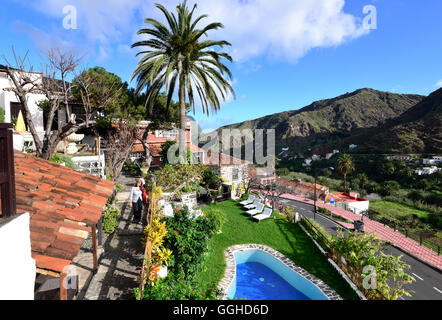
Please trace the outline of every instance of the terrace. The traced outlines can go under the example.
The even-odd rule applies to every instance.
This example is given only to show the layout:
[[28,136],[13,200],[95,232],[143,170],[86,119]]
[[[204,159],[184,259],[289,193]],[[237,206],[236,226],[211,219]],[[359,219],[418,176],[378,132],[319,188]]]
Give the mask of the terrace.
[[262,244],[277,250],[297,265],[306,270],[326,283],[344,299],[358,299],[357,295],[328,262],[326,256],[322,254],[312,241],[297,224],[291,224],[281,215],[274,211],[272,215],[273,219],[268,219],[260,223],[254,222],[252,218],[246,215],[237,201],[230,200],[222,203],[212,204],[202,208],[204,212],[219,211],[225,218],[221,233],[214,235],[209,244],[208,254],[199,273],[196,278],[203,286],[214,282],[218,283],[223,277],[226,266],[224,255],[225,250],[233,245],[244,244]]

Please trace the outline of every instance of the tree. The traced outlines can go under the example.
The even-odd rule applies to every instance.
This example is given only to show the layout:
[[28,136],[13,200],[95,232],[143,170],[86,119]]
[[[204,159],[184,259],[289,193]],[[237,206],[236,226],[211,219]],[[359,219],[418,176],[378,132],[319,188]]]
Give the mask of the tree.
[[137,34],[150,36],[150,40],[144,40],[134,43],[131,47],[148,47],[136,55],[143,55],[131,79],[137,78],[137,86],[136,91],[140,92],[146,87],[146,104],[151,111],[156,98],[163,87],[167,93],[167,104],[169,108],[177,83],[178,87],[180,118],[180,126],[179,145],[180,155],[184,155],[186,140],[185,128],[186,124],[186,93],[193,110],[195,105],[194,96],[195,89],[202,103],[203,112],[208,114],[210,109],[215,112],[220,109],[219,95],[225,101],[229,93],[234,95],[233,88],[225,78],[224,73],[231,79],[231,72],[220,60],[224,58],[231,62],[232,58],[228,54],[214,49],[218,47],[229,46],[228,41],[218,40],[201,40],[202,35],[206,36],[209,31],[223,28],[222,23],[211,23],[201,29],[197,28],[198,23],[208,15],[203,15],[193,19],[196,3],[190,11],[185,1],[176,7],[177,16],[172,12],[168,12],[160,3],[155,6],[163,13],[168,23],[168,27],[154,19],[146,19],[145,23],[151,24],[152,28],[146,28],[139,30]]
[[338,160],[337,164],[337,168],[342,175],[343,173],[344,179],[344,190],[347,191],[347,187],[346,178],[348,174],[355,170],[354,164],[352,159],[350,155],[348,154],[343,154]]
[[261,185],[260,189],[264,191],[264,193],[265,197],[270,199],[272,203],[272,210],[274,210],[276,201],[280,199],[279,198],[282,194],[289,193],[289,190],[284,182],[284,179],[276,178],[276,179],[269,183],[261,184]]
[[[170,164],[168,158],[168,152],[170,148],[170,147],[174,146],[177,142],[173,140],[167,140],[162,146],[161,144],[160,158],[164,165],[165,164]],[[191,159],[193,155],[192,154],[189,148],[187,146],[187,163],[193,163],[193,159]],[[178,151],[177,149],[176,156],[178,156]]]
[[[111,113],[110,118],[116,117],[112,113],[121,104],[117,100],[124,95],[124,86],[116,75],[112,75],[112,82],[108,80],[110,75],[101,68],[94,68],[88,71],[84,71],[78,74],[77,70],[81,60],[71,53],[62,51],[58,49],[51,49],[47,55],[47,61],[44,67],[44,73],[34,73],[31,66],[26,67],[27,53],[23,58],[16,55],[13,49],[16,65],[14,69],[4,56],[7,63],[6,71],[13,84],[12,90],[22,105],[23,115],[27,125],[33,137],[37,155],[45,159],[51,158],[59,142],[71,134],[95,124],[101,117],[102,112]],[[38,135],[28,103],[29,94],[44,94],[45,98],[38,103],[39,108],[43,111],[46,117],[45,131],[42,140]],[[59,119],[57,129],[53,131],[53,124],[56,113],[60,110],[64,110],[67,119]],[[82,103],[84,114],[80,115],[72,113],[72,103]],[[109,108],[112,104],[114,109]]]
[[398,182],[393,180],[389,180],[391,181],[386,181],[382,183],[382,190],[381,188],[382,195],[387,196],[391,195],[396,191],[400,189],[400,186]]
[[99,129],[100,135],[104,137],[104,145],[106,149],[106,173],[110,179],[115,181],[119,176],[124,164],[130,153],[137,136],[138,130],[134,123],[131,123],[126,120],[120,119],[116,121],[104,122],[105,125]]
[[[71,114],[70,106],[72,85],[67,80],[73,73],[79,63],[79,59],[72,54],[68,53],[64,53],[59,50],[50,50],[47,55],[47,61],[44,68],[45,74],[33,72],[33,67],[26,65],[28,52],[22,57],[16,55],[14,49],[12,49],[15,61],[15,67],[3,56],[6,63],[5,69],[13,85],[10,89],[15,94],[21,105],[25,122],[33,137],[37,155],[45,159],[49,159],[52,155],[59,141],[85,126],[85,123],[78,124],[75,119]],[[28,102],[29,94],[45,94],[48,101],[46,104],[47,120],[44,135],[42,140],[38,135]],[[66,109],[67,121],[55,131],[51,130],[55,113],[62,106]]]
[[361,173],[357,175],[357,177],[359,180],[359,186],[361,189],[365,189],[366,186],[368,182],[368,178],[366,174],[365,173]]

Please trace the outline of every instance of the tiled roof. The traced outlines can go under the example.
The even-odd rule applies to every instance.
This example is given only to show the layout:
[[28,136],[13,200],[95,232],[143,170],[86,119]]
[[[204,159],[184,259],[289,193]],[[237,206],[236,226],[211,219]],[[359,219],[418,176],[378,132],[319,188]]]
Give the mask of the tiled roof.
[[111,194],[115,183],[84,173],[24,153],[14,152],[17,212],[30,212],[30,223],[32,255],[36,261],[37,267],[58,272],[62,271],[63,267],[70,264],[72,260],[78,253],[84,241],[88,236],[91,230],[90,226],[97,224],[102,214],[102,210]]
[[326,202],[329,202],[331,197],[332,197],[336,200],[335,201],[356,202],[367,201],[367,200],[362,198],[358,198],[356,199],[352,197],[347,193],[341,192],[337,192],[339,193],[331,193],[327,195]]
[[[161,146],[165,143],[148,143],[148,146],[153,157],[156,157],[160,156],[161,148]],[[131,150],[131,152],[144,152],[144,148],[142,144],[141,143],[138,143],[134,144]],[[193,153],[205,152],[206,151],[197,146],[193,144],[188,144],[189,148],[190,146],[190,151]]]

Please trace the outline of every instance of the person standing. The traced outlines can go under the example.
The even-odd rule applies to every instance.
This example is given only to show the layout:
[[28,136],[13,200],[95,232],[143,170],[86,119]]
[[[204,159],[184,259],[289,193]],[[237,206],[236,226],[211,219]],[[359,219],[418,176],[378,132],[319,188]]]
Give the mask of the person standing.
[[130,194],[129,201],[130,199],[130,205],[133,210],[134,217],[133,219],[134,223],[140,223],[142,214],[143,204],[143,193],[142,188],[143,188],[141,179],[137,179],[135,184],[136,185],[132,187]]

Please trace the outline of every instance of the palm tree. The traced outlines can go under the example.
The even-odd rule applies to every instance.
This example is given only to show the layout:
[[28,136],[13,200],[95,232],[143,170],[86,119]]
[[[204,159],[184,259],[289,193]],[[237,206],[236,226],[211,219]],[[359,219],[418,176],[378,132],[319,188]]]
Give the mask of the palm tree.
[[167,106],[168,108],[177,84],[178,90],[180,114],[180,126],[179,143],[180,157],[185,154],[186,137],[185,133],[186,121],[186,93],[193,111],[195,112],[195,90],[200,100],[204,113],[209,115],[209,110],[215,112],[220,109],[219,95],[225,101],[230,94],[234,97],[234,90],[225,75],[231,80],[232,76],[231,72],[222,62],[223,57],[232,63],[232,58],[226,53],[216,49],[231,45],[228,41],[202,39],[203,35],[207,36],[207,31],[216,30],[224,26],[220,23],[211,23],[201,29],[197,27],[198,23],[208,15],[202,15],[194,19],[195,4],[190,11],[185,1],[176,7],[177,15],[172,12],[168,12],[161,4],[155,5],[165,15],[167,26],[153,19],[147,19],[143,21],[153,27],[139,30],[137,35],[146,35],[150,38],[134,43],[131,47],[147,47],[137,54],[142,56],[133,74],[132,79],[137,78],[136,92],[140,92],[146,88],[146,105],[151,113],[153,103],[156,97],[163,88],[167,93]]
[[337,168],[344,176],[344,188],[345,192],[347,191],[346,178],[347,174],[351,173],[355,169],[353,161],[350,155],[348,154],[343,154],[338,160],[337,164]]

